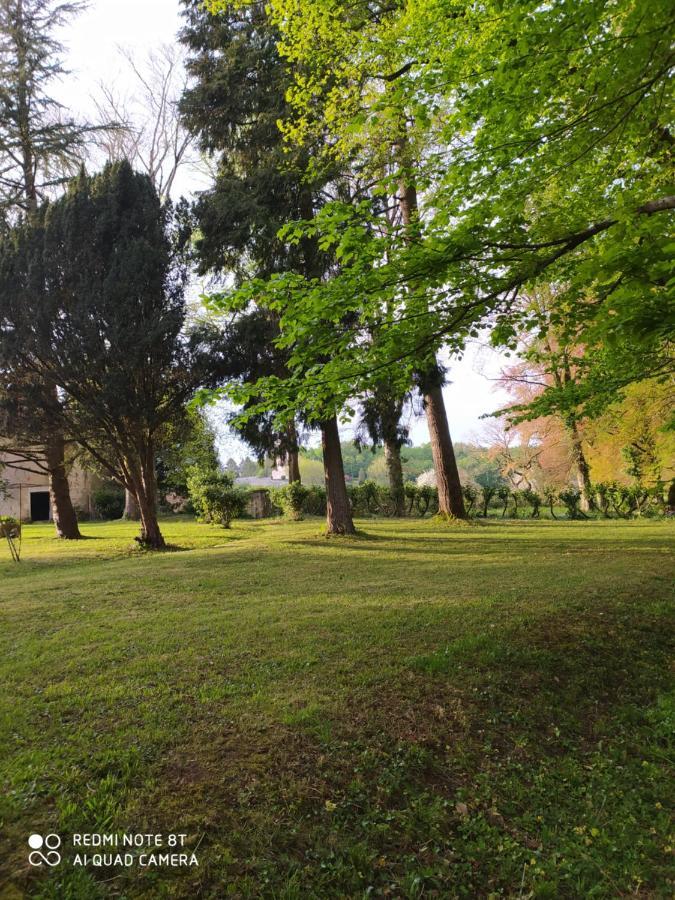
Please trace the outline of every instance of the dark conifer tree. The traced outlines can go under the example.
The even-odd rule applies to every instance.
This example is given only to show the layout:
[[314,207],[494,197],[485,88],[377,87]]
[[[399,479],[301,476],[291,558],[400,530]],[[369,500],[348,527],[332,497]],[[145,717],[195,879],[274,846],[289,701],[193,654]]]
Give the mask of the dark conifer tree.
[[[194,83],[183,97],[182,108],[187,127],[198,139],[204,151],[215,155],[219,165],[214,187],[200,197],[194,209],[198,229],[196,247],[201,272],[230,273],[239,281],[252,276],[267,277],[277,272],[295,271],[309,277],[320,277],[331,263],[310,239],[291,246],[278,237],[279,229],[291,220],[311,219],[324,200],[329,176],[309,177],[308,153],[285,146],[277,123],[286,113],[286,90],[290,83],[289,73],[276,48],[277,34],[269,22],[263,2],[211,16],[199,0],[184,0],[186,26],[180,36],[189,53],[188,69]],[[336,415],[329,415],[321,424],[328,503],[328,532],[347,533],[354,531],[346,490]],[[251,429],[259,427],[260,443],[277,443],[288,450],[290,480],[300,479],[297,461],[297,429],[294,422],[285,433],[272,434],[274,416],[249,420]],[[268,355],[259,371],[249,364],[250,376],[260,377],[270,373],[269,366],[283,367],[283,356],[273,361]],[[271,316],[267,325],[272,349],[277,324]],[[249,324],[260,326],[258,317]]]
[[[78,0],[0,0],[0,212],[7,223],[35,215],[40,202],[59,188],[72,173],[90,128],[72,119],[51,93],[52,84],[66,73],[62,64],[62,46],[57,36],[58,30],[86,5]],[[10,449],[22,468],[43,473],[48,477],[57,535],[66,538],[79,538],[79,531],[67,481],[66,450],[70,441],[54,424],[59,418],[59,397],[34,379],[23,385],[13,381],[3,403],[6,414],[0,440],[4,449]],[[22,415],[13,417],[6,413],[19,407]]]
[[130,490],[137,497],[141,518],[141,542],[154,549],[165,545],[158,523],[155,453],[160,430],[179,414],[198,386],[214,386],[213,369],[218,357],[205,331],[185,333],[184,267],[173,250],[166,214],[149,179],[124,163],[109,166],[93,179],[81,173],[65,197],[39,208],[32,220],[16,228],[0,245],[0,365],[19,380],[33,374],[64,398],[59,410],[63,426],[106,472]]

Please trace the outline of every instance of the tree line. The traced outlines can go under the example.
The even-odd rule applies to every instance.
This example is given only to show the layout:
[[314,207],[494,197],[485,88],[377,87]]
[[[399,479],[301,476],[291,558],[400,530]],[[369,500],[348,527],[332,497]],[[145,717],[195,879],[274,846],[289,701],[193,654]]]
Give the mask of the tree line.
[[[290,482],[300,481],[299,450],[308,429],[320,430],[329,533],[354,532],[339,432],[340,419],[358,417],[359,442],[383,448],[395,513],[407,508],[401,454],[408,439],[403,412],[416,403],[428,425],[441,516],[464,518],[466,508],[442,390],[447,353],[458,355],[482,329],[542,375],[538,389],[506,411],[512,426],[554,415],[564,424],[588,503],[594,496],[582,443],[583,429],[637,383],[671,384],[673,304],[669,237],[671,132],[669,13],[658,0],[621,0],[610,9],[598,0],[578,4],[415,2],[386,4],[275,0],[269,4],[182,0],[187,77],[165,142],[133,140],[112,94],[107,95],[105,122],[74,122],[52,97],[55,79],[65,76],[57,31],[82,5],[45,0],[0,0],[0,409],[3,446],[48,475],[58,534],[72,539],[79,535],[66,477],[68,449],[76,446],[137,503],[142,543],[164,546],[157,516],[157,460],[167,433],[185,423],[187,403],[226,394],[238,405],[231,423],[259,456],[287,460]],[[167,192],[191,140],[210,164],[213,182],[193,202],[170,203]],[[191,272],[215,281],[202,315],[190,315],[185,290]],[[93,142],[111,161],[96,175],[79,168]],[[163,123],[171,106],[164,78],[148,103]],[[170,157],[168,175],[158,161]]]

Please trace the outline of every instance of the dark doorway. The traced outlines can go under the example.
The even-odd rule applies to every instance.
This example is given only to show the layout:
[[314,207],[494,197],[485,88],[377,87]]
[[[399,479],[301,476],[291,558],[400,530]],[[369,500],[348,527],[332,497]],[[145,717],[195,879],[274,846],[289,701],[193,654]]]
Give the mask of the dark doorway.
[[30,497],[31,517],[31,521],[35,522],[42,521],[48,521],[50,517],[50,499],[48,491],[40,491],[38,492],[31,492]]

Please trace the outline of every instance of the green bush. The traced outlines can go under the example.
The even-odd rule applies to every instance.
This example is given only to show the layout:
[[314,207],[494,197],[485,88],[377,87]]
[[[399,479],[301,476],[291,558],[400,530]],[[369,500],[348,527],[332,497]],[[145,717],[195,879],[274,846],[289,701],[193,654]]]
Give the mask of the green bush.
[[580,508],[581,494],[578,490],[572,488],[568,488],[559,492],[558,496],[560,500],[564,505],[567,511],[567,514],[570,519],[588,518],[582,512]]
[[194,467],[188,471],[187,483],[189,495],[199,521],[219,525],[229,529],[232,519],[243,516],[247,501],[246,492],[233,486],[233,477],[227,473],[214,469],[205,469]]
[[506,516],[509,500],[511,496],[511,492],[508,486],[502,485],[497,488],[496,494],[498,498],[503,504],[502,513],[502,519]]
[[466,513],[470,516],[478,500],[479,496],[477,488],[471,484],[462,485],[462,490],[465,506]]
[[325,488],[318,486],[312,486],[307,489],[307,494],[303,506],[303,511],[308,515],[322,516],[326,514],[326,507],[327,501]]
[[531,509],[530,516],[533,518],[540,518],[540,508],[542,504],[542,497],[535,491],[529,488],[522,490],[522,496],[525,502],[530,505]]
[[123,489],[116,485],[104,485],[93,492],[93,506],[97,517],[106,520],[112,520],[121,518],[124,512],[125,500],[125,493]]
[[303,519],[303,506],[309,494],[309,489],[297,481],[288,484],[280,488],[275,488],[270,490],[270,497],[275,506],[279,507],[287,518],[297,521]]

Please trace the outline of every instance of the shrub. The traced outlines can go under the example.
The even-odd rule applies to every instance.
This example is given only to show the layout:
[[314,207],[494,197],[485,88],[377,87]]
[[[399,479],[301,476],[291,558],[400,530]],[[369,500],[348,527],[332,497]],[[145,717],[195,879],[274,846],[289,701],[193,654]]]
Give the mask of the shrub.
[[483,517],[487,519],[489,506],[497,491],[497,486],[493,484],[488,484],[481,486],[481,496],[483,508]]
[[303,506],[303,510],[306,514],[311,515],[322,516],[326,514],[326,507],[327,501],[325,488],[318,486],[312,486],[307,489],[307,494]]
[[13,560],[18,563],[20,561],[21,543],[21,525],[18,519],[10,516],[4,516],[0,515],[0,538],[5,537]]
[[285,516],[291,520],[300,521],[303,517],[303,505],[309,493],[309,489],[303,486],[299,481],[294,481],[280,488],[275,488],[270,490],[270,496],[273,503],[282,510]]
[[462,485],[462,492],[465,503],[467,515],[471,515],[473,509],[478,499],[478,491],[474,485],[470,484]]
[[580,508],[581,492],[572,488],[568,488],[559,492],[559,498],[566,508],[569,519],[587,518],[582,512]]
[[214,469],[206,469],[194,467],[188,471],[187,484],[190,497],[199,521],[220,525],[225,528],[229,528],[233,518],[241,517],[245,509],[247,500],[245,491],[233,487],[233,477],[227,473]]
[[544,487],[543,494],[544,502],[548,505],[552,518],[557,519],[557,517],[554,511],[554,506],[558,498],[556,490],[551,486]]
[[125,499],[125,494],[123,489],[116,485],[105,485],[94,491],[92,499],[95,513],[100,518],[106,520],[120,519],[124,513]]
[[497,487],[496,495],[503,504],[502,513],[502,518],[506,516],[509,501],[511,494],[509,487],[505,485]]
[[522,491],[522,495],[525,502],[531,506],[531,518],[539,518],[540,514],[540,509],[542,502],[542,497],[535,491],[529,488]]

